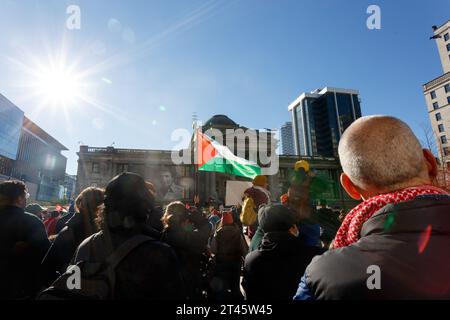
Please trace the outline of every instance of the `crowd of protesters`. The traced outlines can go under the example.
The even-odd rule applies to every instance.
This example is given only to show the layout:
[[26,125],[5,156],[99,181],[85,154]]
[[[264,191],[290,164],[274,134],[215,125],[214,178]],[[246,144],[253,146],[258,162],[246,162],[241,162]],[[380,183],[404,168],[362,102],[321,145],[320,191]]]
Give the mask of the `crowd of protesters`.
[[[279,199],[272,199],[265,175],[253,178],[253,186],[244,191],[242,204],[229,209],[210,202],[201,207],[198,196],[191,204],[175,201],[161,208],[156,201],[158,192],[154,185],[133,173],[124,173],[112,179],[104,189],[86,188],[66,210],[61,207],[50,210],[37,204],[26,205],[29,196],[25,184],[19,181],[8,181],[0,184],[0,299],[122,299],[240,301],[272,300],[353,299],[450,299],[450,193],[435,186],[437,163],[431,152],[423,149],[409,127],[398,119],[386,116],[371,116],[358,119],[344,132],[339,145],[339,156],[343,170],[340,183],[350,196],[362,202],[349,212],[330,209],[324,199],[316,207],[311,204],[310,192],[321,183],[311,173],[308,163],[299,161],[296,165],[288,192]],[[368,286],[369,271],[375,265],[380,271],[381,287]],[[69,288],[69,282],[77,267],[80,271],[80,285]]]

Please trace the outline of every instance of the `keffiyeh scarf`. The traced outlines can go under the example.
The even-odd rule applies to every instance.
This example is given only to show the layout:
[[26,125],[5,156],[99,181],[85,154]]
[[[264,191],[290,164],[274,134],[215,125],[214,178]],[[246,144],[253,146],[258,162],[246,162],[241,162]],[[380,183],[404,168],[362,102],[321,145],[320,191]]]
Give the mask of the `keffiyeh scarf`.
[[448,194],[447,192],[439,188],[432,186],[426,185],[424,186],[412,187],[397,191],[377,195],[363,202],[353,209],[348,213],[339,229],[333,242],[333,248],[339,248],[344,247],[356,242],[360,239],[360,234],[363,224],[378,211],[389,204],[396,204],[398,203],[412,200],[422,195],[444,194]]

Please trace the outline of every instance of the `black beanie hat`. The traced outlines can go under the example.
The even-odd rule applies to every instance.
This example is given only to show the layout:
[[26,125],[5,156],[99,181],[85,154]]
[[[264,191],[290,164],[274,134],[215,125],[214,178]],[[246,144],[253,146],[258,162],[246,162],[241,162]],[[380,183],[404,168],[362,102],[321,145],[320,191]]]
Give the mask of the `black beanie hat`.
[[153,210],[154,197],[148,189],[144,179],[140,176],[136,174],[126,172],[114,177],[108,184],[105,190],[105,199],[104,201],[106,209],[110,212],[118,212],[121,220],[127,216],[129,216],[142,221],[147,219],[147,215]]
[[295,216],[290,209],[283,205],[266,205],[260,207],[258,214],[259,225],[265,233],[272,232],[287,232],[292,226],[296,224]]

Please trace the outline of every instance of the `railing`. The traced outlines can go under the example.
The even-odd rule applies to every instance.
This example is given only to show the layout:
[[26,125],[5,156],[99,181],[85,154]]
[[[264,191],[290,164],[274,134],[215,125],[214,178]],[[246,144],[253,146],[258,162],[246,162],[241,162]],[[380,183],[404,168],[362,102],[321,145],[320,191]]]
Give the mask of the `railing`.
[[86,152],[91,153],[107,152],[108,152],[108,149],[106,148],[94,148],[90,147],[89,149],[88,147]]
[[155,150],[133,149],[118,149],[111,147],[104,148],[102,147],[87,147],[83,146],[81,147],[80,148],[80,152],[83,153],[118,153],[125,154],[129,153],[138,154],[145,154],[157,152],[162,153],[172,152],[169,150]]
[[166,150],[152,150],[134,149],[115,149],[115,152],[120,153],[134,153],[143,154],[155,152],[170,152]]

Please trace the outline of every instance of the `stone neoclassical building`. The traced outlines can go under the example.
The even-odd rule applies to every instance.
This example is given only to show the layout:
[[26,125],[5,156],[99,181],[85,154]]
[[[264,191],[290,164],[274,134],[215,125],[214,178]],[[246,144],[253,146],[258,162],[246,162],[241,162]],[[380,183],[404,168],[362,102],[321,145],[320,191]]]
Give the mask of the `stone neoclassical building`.
[[431,123],[433,134],[436,140],[436,147],[438,155],[447,171],[450,171],[450,83],[450,19],[439,27],[433,25],[433,38],[436,43],[441,61],[443,73],[436,78],[423,85],[423,90]]
[[[103,148],[86,146],[81,146],[78,155],[77,193],[87,187],[92,186],[105,187],[111,178],[123,172],[132,172],[140,174],[148,181],[152,182],[158,190],[158,201],[167,202],[175,199],[192,200],[195,194],[199,195],[201,199],[206,200],[211,197],[224,203],[227,181],[250,181],[247,179],[221,173],[197,171],[195,164],[183,164],[175,165],[172,159],[172,151],[164,150],[119,149],[112,147]],[[320,198],[326,198],[329,204],[347,208],[353,207],[355,203],[346,195],[339,183],[341,168],[339,162],[336,158],[315,157],[277,156],[279,167],[277,173],[269,176],[269,187],[274,200],[278,199],[280,195],[287,191],[289,176],[296,161],[303,159],[307,160],[315,172],[329,181],[330,187],[327,193],[321,194]],[[261,150],[269,154],[278,147],[278,143],[273,132],[264,130],[251,130],[237,124],[226,116],[222,115],[215,115],[201,127],[202,131],[208,135],[215,131],[224,133],[223,143],[230,147],[234,154],[241,156],[245,154],[246,158],[256,157],[259,164],[261,159],[257,156],[262,144],[268,150]],[[231,143],[235,137],[224,134],[231,130],[241,129],[255,135],[258,142],[262,140],[267,143],[252,143],[249,138],[244,144]],[[182,151],[194,154],[195,144],[192,140],[190,148]]]

